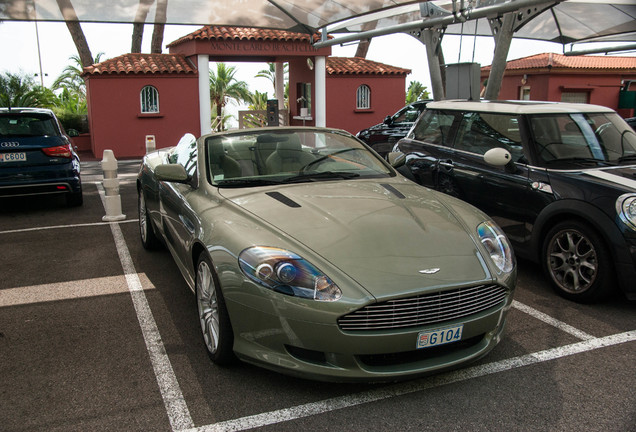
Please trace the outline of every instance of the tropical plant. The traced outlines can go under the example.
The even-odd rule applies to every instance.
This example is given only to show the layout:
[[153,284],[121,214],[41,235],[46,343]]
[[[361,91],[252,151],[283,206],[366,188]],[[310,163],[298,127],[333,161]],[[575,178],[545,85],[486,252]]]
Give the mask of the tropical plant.
[[406,97],[406,103],[408,104],[423,99],[429,99],[430,95],[428,91],[426,86],[422,85],[419,81],[411,81],[408,87]]
[[262,93],[257,90],[253,93],[251,93],[248,100],[249,104],[248,109],[251,110],[267,110],[267,104],[268,96],[267,92]]
[[[276,88],[276,84],[275,79],[276,75],[275,70],[275,63],[268,63],[268,69],[264,69],[259,71],[255,76],[256,77],[265,78],[269,80],[272,84],[275,92]],[[284,63],[283,70],[284,80],[286,80],[288,76],[289,71],[289,67],[288,63]]]
[[210,96],[211,102],[216,111],[216,116],[219,120],[216,129],[217,131],[225,130],[225,121],[223,115],[223,110],[229,101],[233,100],[237,102],[248,101],[250,96],[247,83],[243,81],[239,81],[235,78],[236,68],[232,66],[228,66],[221,62],[216,64],[216,72],[211,69],[209,74],[210,88]]
[[0,106],[7,107],[51,107],[56,105],[58,100],[55,94],[47,88],[41,86],[31,77],[23,73],[22,74],[7,72],[0,75]]
[[[84,79],[81,75],[83,71],[81,60],[78,55],[73,55],[69,58],[72,62],[63,69],[62,74],[58,76],[52,85],[52,90],[68,90],[70,93],[80,95],[85,98],[85,83]],[[104,53],[100,52],[94,57],[94,63],[99,63]]]

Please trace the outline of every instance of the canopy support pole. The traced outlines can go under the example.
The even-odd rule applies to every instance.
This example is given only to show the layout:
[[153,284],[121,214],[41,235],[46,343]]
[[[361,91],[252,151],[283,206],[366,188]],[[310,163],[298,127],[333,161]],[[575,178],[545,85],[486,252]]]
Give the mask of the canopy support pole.
[[495,40],[495,47],[493,59],[484,97],[486,100],[495,100],[498,98],[503,78],[507,63],[507,58],[514,31],[515,13],[508,13],[503,16],[503,20],[498,18],[490,20],[491,26]]
[[199,93],[199,101],[200,123],[201,135],[203,135],[211,133],[211,113],[210,90],[209,65],[209,55],[199,54],[197,57],[198,81]]

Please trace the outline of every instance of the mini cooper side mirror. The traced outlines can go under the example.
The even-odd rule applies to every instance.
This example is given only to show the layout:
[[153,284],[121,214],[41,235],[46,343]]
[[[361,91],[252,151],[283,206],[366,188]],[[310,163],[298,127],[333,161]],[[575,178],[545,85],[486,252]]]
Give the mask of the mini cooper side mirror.
[[497,147],[487,151],[484,155],[485,162],[491,165],[496,166],[505,166],[512,162],[512,157],[509,151],[503,148]]
[[391,125],[392,124],[392,120],[391,116],[386,116],[383,122],[383,123],[387,125]]
[[189,177],[184,167],[180,164],[164,164],[156,166],[155,171],[156,180],[171,182],[184,183],[188,183]]

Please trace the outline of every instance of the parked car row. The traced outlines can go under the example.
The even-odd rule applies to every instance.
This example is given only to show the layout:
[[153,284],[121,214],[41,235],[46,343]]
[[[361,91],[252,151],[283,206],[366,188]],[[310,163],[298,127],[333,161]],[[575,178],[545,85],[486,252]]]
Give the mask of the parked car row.
[[406,137],[397,143],[390,158],[403,174],[420,184],[459,198],[483,210],[499,224],[511,241],[517,254],[539,262],[558,293],[569,299],[585,302],[596,301],[608,295],[617,284],[630,299],[636,299],[636,161],[636,132],[611,109],[595,105],[536,102],[441,101],[430,103]]

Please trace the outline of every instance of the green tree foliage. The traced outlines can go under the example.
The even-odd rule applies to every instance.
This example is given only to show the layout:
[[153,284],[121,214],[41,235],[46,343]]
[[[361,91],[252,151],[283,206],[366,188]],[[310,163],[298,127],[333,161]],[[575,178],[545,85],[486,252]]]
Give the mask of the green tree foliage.
[[406,104],[412,103],[424,99],[429,99],[430,95],[428,91],[426,86],[422,85],[419,81],[411,81],[408,87],[406,97]]
[[249,101],[250,95],[247,82],[239,81],[235,78],[236,68],[232,66],[228,66],[222,62],[217,64],[216,71],[210,70],[210,97],[212,105],[216,110],[216,117],[219,121],[215,128],[217,131],[225,130],[225,120],[223,114],[223,110],[229,101],[233,100],[238,102],[245,101]]
[[20,74],[8,72],[0,74],[0,106],[5,107],[52,107],[57,105],[58,100],[55,94],[50,90],[37,84],[33,78],[24,74]]
[[249,105],[248,110],[267,110],[267,104],[268,96],[267,92],[261,94],[258,90],[254,92],[256,93],[251,93],[248,101]]
[[[52,85],[52,90],[67,90],[70,94],[82,96],[85,99],[86,90],[84,78],[81,76],[83,69],[79,55],[74,55],[68,58],[73,62],[65,67],[60,76],[58,76]],[[94,57],[94,63],[99,63],[104,53],[100,52]]]

